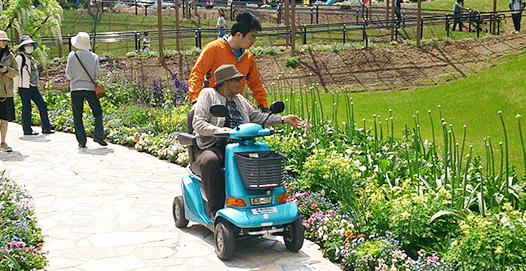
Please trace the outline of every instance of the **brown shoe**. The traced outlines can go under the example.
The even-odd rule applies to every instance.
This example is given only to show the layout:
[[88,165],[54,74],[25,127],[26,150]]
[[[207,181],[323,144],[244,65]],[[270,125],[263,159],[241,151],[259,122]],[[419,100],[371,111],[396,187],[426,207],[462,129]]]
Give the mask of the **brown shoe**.
[[42,134],[52,134],[56,132],[52,130],[42,130]]

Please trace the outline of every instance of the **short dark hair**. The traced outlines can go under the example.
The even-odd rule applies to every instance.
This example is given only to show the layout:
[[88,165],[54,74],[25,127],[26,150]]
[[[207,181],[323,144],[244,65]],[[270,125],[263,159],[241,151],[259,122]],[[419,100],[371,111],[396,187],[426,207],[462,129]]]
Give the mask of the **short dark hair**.
[[254,30],[260,31],[262,30],[261,25],[259,21],[252,13],[248,12],[246,12],[239,14],[236,18],[236,23],[234,23],[231,29],[231,34],[234,35],[239,32],[241,33],[243,37],[248,33]]

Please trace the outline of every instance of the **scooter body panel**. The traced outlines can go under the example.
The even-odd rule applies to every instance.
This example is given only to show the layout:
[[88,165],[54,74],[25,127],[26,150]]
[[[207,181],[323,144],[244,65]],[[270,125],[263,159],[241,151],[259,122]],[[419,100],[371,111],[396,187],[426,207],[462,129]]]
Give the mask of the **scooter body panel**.
[[185,216],[188,220],[196,222],[200,224],[206,225],[212,222],[206,213],[201,191],[198,180],[189,176],[184,176],[182,179],[183,196],[185,209]]
[[[249,189],[245,187],[236,162],[234,153],[239,152],[246,152],[269,151],[270,149],[267,144],[260,142],[255,142],[247,141],[245,142],[230,144],[226,147],[225,154],[225,185],[226,197],[238,198],[243,200],[247,205],[244,207],[227,207],[218,211],[218,215],[223,217],[238,227],[243,228],[254,228],[287,224],[292,222],[298,217],[298,209],[296,205],[291,203],[286,203],[278,204],[278,198],[286,192],[284,186],[272,188],[258,189]],[[264,205],[252,205],[251,198],[257,197],[272,197],[272,203]]]

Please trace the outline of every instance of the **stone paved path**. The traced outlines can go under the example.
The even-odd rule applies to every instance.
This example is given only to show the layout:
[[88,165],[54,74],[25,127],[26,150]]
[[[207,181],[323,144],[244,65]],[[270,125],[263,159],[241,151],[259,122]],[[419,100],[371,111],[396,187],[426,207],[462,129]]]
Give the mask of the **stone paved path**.
[[[34,199],[37,219],[45,237],[44,250],[49,251],[49,270],[107,270],[114,271],[137,270],[145,271],[182,270],[341,270],[322,256],[318,246],[307,240],[298,254],[287,251],[281,238],[272,239],[252,239],[236,243],[236,255],[231,261],[223,262],[216,257],[213,247],[213,234],[202,226],[191,223],[188,228],[181,230],[175,227],[171,212],[173,197],[181,194],[180,186],[181,178],[186,172],[184,168],[158,159],[150,155],[134,151],[122,146],[110,144],[104,148],[88,138],[87,149],[78,148],[74,134],[58,133],[51,135],[23,136],[21,125],[10,123],[6,142],[15,150],[10,153],[0,153],[0,170],[6,170],[6,175],[25,187]],[[40,131],[39,127],[34,127],[35,131]]]

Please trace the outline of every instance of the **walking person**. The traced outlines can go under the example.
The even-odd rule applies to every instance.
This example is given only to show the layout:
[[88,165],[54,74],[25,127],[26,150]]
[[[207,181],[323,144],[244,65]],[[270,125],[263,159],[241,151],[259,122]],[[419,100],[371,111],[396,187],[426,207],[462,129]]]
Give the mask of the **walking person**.
[[515,34],[520,32],[521,24],[522,11],[524,8],[525,4],[524,0],[510,0],[509,2],[509,6],[515,30]]
[[395,7],[394,11],[397,18],[396,21],[396,28],[400,28],[400,25],[402,21],[401,14],[401,3],[404,1],[402,0],[395,0]]
[[95,120],[95,124],[93,136],[93,140],[103,146],[108,145],[104,140],[104,135],[102,121],[102,111],[100,102],[96,95],[95,90],[96,86],[91,79],[100,76],[100,68],[98,55],[90,51],[90,38],[88,33],[83,32],[79,32],[76,36],[71,39],[72,45],[79,50],[70,52],[67,62],[66,71],[66,76],[70,79],[71,97],[74,120],[75,134],[80,148],[86,148],[86,134],[82,119],[83,113],[84,101],[86,100],[91,108]]
[[218,37],[219,38],[223,37],[226,33],[226,31],[227,23],[225,17],[225,13],[223,9],[221,8],[218,9],[219,17],[217,21],[216,27],[219,28],[219,32]]
[[454,13],[454,23],[452,29],[452,31],[455,31],[457,25],[459,25],[459,31],[463,31],[462,28],[463,28],[462,19],[462,12],[463,10],[470,11],[470,9],[463,6],[463,0],[457,0],[454,5],[454,9],[453,7]]
[[213,41],[208,43],[202,51],[193,67],[188,80],[189,92],[188,98],[192,103],[196,102],[200,91],[205,87],[213,86],[216,81],[214,74],[218,67],[224,64],[231,64],[235,66],[239,72],[245,76],[241,81],[239,88],[242,95],[245,84],[247,84],[258,106],[262,112],[268,112],[268,107],[266,93],[261,80],[261,76],[257,68],[255,58],[248,49],[256,43],[258,32],[262,30],[259,20],[250,12],[245,12],[240,14],[236,17],[236,21],[231,28],[231,36],[226,35]]
[[33,52],[37,44],[30,36],[25,35],[20,38],[20,43],[18,49],[20,52],[15,58],[18,66],[19,76],[15,78],[15,89],[18,89],[22,104],[22,117],[21,121],[24,135],[36,135],[39,133],[32,130],[31,125],[31,111],[32,109],[31,100],[37,105],[40,115],[42,130],[42,134],[50,134],[55,133],[51,129],[48,113],[47,105],[37,87],[38,79],[38,72],[35,60],[33,56]]
[[8,128],[8,122],[15,120],[15,113],[13,97],[14,95],[14,83],[13,78],[19,75],[15,57],[8,47],[7,42],[11,40],[7,36],[6,32],[0,30],[0,137],[1,141],[0,146],[0,150],[6,152],[11,152],[12,148],[7,145],[5,141]]

